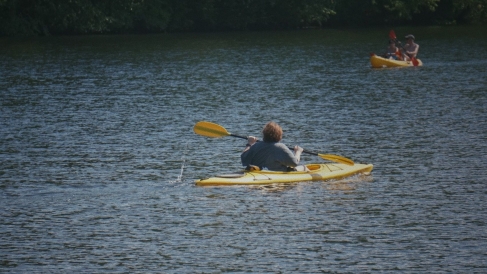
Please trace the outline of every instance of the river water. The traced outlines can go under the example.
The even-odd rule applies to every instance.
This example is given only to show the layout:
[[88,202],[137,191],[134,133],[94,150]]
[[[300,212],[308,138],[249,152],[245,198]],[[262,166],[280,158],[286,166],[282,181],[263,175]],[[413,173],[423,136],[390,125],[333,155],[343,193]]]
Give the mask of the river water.
[[[428,27],[394,29],[400,40],[408,33],[416,35],[423,67],[392,69],[371,69],[368,57],[370,52],[383,53],[387,46],[389,29],[151,35],[143,36],[101,36],[0,39],[0,273],[355,273],[360,272],[443,273],[487,273],[487,189],[487,35],[481,27]],[[210,139],[192,133],[194,124],[202,120],[216,122],[234,134],[259,136],[262,126],[271,119],[284,127],[284,144],[299,145],[308,150],[345,156],[357,162],[375,164],[371,176],[354,176],[343,180],[254,187],[196,187],[193,180],[221,173],[231,173],[240,169],[239,158],[246,141],[235,138]],[[322,162],[322,158],[303,154],[302,163]]]

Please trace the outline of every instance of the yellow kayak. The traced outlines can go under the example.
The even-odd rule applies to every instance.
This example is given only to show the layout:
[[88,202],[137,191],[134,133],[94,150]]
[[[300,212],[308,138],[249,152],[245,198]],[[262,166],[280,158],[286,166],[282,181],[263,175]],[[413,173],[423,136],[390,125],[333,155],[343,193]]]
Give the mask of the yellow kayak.
[[[370,62],[373,68],[377,68],[398,67],[406,67],[413,66],[413,63],[410,61],[405,61],[389,59],[378,56],[374,54],[371,54],[370,58]],[[422,66],[423,64],[421,60],[420,59],[416,59],[418,62],[418,66]]]
[[279,183],[288,183],[308,181],[320,181],[332,179],[339,179],[361,173],[369,175],[373,168],[373,164],[358,164],[350,165],[334,163],[327,163],[325,164],[312,164],[306,165],[309,171],[296,171],[284,172],[263,170],[261,171],[244,171],[239,173],[219,175],[205,179],[196,180],[195,183],[200,186],[219,185],[261,185]]

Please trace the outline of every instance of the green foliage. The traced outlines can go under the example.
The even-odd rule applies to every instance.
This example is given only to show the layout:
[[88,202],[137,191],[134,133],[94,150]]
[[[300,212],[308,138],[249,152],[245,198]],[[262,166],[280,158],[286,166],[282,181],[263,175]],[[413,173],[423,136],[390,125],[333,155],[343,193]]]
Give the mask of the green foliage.
[[457,18],[455,19],[461,20],[468,23],[487,23],[487,0],[458,0],[456,1],[452,1],[452,8],[453,12],[452,19]]
[[427,11],[434,11],[441,0],[369,0],[365,1],[347,0],[343,0],[337,2],[336,8],[337,18],[333,21],[339,24],[358,25],[375,25],[395,23],[404,23],[413,20],[414,15]]
[[138,33],[176,31],[209,31],[232,30],[288,29],[315,26],[348,25],[365,26],[398,24],[424,24],[487,23],[487,0],[0,0],[0,35],[44,35],[102,33]]
[[423,12],[421,11],[428,10],[433,11],[437,7],[437,3],[441,0],[411,0],[407,1],[395,0],[390,0],[386,1],[385,0],[383,5],[386,11],[393,15],[402,19],[411,20],[413,16],[413,14]]

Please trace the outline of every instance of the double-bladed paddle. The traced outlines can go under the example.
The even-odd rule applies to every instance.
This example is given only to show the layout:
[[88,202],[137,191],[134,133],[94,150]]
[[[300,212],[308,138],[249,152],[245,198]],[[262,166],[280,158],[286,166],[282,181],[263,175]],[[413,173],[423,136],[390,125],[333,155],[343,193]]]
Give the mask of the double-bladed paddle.
[[[248,137],[242,136],[237,135],[229,133],[225,128],[220,125],[211,122],[203,121],[199,121],[194,127],[194,131],[196,134],[212,138],[219,138],[227,136],[230,136],[244,139],[248,139]],[[303,150],[303,153],[319,156],[323,159],[339,163],[350,165],[354,165],[353,161],[347,158],[341,156],[329,154],[321,154]],[[292,150],[294,148],[288,147]]]
[[397,43],[395,44],[399,43],[399,44],[406,54],[408,55],[412,62],[414,66],[418,66],[419,65],[419,61],[414,57],[408,54],[407,51],[397,39],[395,32],[392,29],[389,33],[389,37]]

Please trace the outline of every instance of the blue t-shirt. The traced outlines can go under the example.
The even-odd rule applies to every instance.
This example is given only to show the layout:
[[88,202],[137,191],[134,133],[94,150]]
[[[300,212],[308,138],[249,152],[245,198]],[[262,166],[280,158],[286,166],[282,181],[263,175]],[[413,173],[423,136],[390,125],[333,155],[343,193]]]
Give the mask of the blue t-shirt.
[[285,145],[279,142],[268,142],[260,141],[251,146],[248,150],[242,153],[241,158],[242,164],[243,166],[254,165],[259,167],[263,169],[267,168],[268,170],[281,171],[287,171],[289,167],[294,167],[298,166],[298,161],[291,150]]

